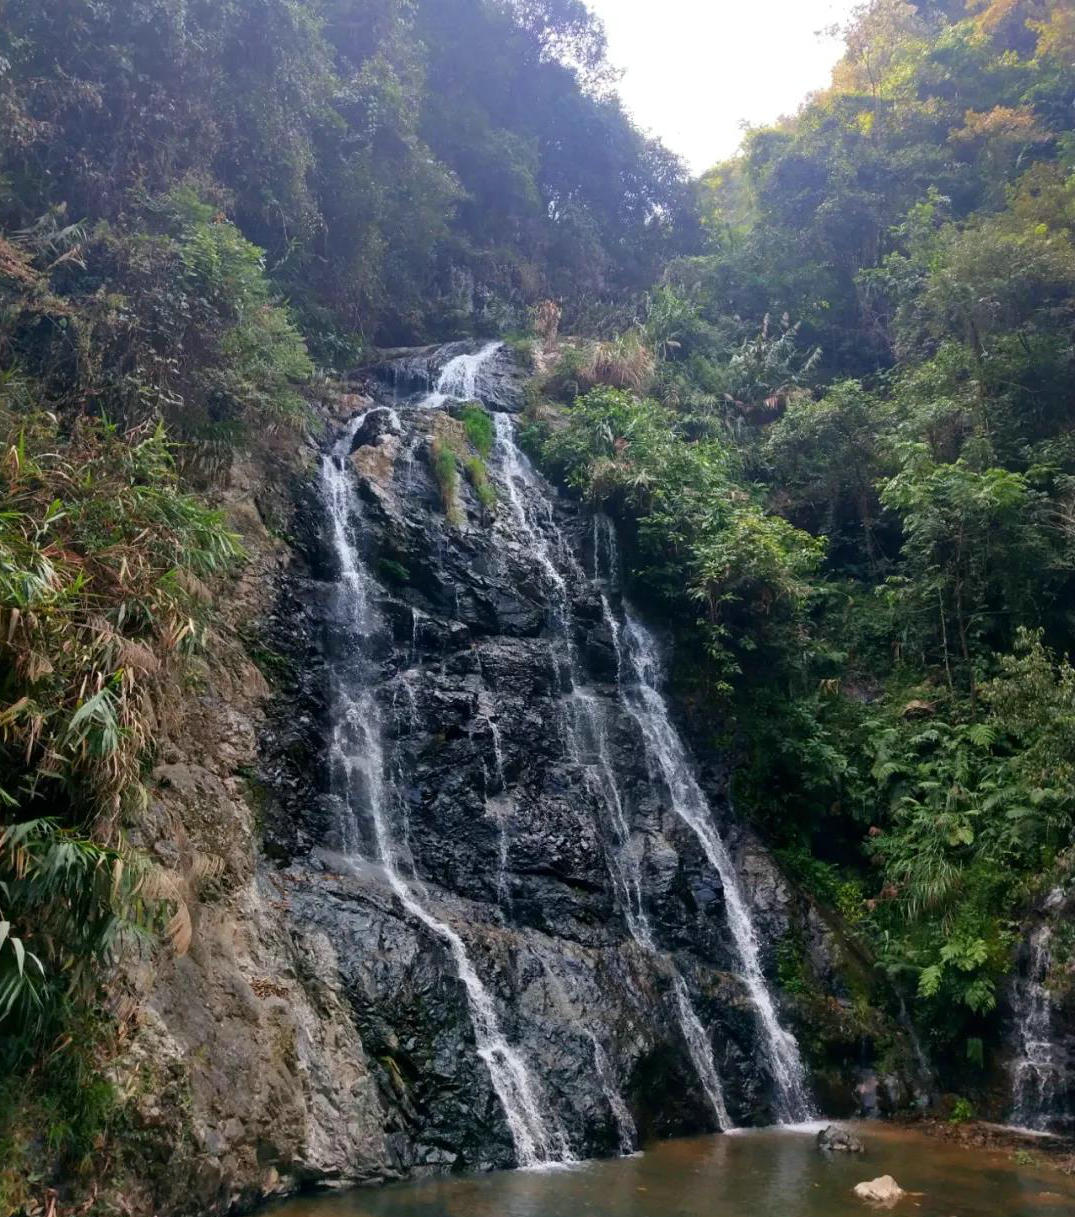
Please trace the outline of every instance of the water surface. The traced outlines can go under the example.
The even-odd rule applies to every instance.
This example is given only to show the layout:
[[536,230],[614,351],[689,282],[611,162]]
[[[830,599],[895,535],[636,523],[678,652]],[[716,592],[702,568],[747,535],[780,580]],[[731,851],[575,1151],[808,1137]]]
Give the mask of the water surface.
[[854,1126],[867,1145],[866,1155],[823,1155],[816,1150],[814,1133],[772,1129],[672,1141],[653,1145],[642,1155],[549,1171],[521,1171],[435,1180],[293,1200],[278,1208],[273,1217],[867,1217],[876,1211],[851,1194],[855,1183],[890,1173],[905,1190],[923,1193],[905,1198],[890,1211],[900,1217],[1072,1217],[1075,1213],[1075,1181],[1050,1168],[1017,1164],[1008,1152],[964,1149],[908,1129],[872,1124]]

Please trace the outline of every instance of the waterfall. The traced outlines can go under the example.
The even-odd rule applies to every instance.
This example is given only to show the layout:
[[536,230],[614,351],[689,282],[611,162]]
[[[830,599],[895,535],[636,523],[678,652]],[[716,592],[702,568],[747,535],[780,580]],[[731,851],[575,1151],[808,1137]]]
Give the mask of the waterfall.
[[[680,737],[672,725],[659,689],[661,672],[656,643],[628,609],[623,629],[614,614],[606,591],[602,589],[601,598],[605,619],[615,649],[621,696],[642,733],[649,758],[668,791],[674,811],[693,831],[722,882],[729,926],[739,959],[742,976],[755,1006],[778,1099],[778,1113],[782,1122],[800,1122],[812,1114],[803,1068],[795,1040],[779,1023],[770,991],[761,969],[758,941],[734,866],[714,825],[710,807],[696,779]],[[723,1106],[708,1044],[690,1004],[683,980],[677,976],[676,992],[685,1034],[703,1084],[716,1085],[718,1094],[710,1096],[714,1106]],[[594,582],[602,582],[602,553],[610,588],[618,579],[619,560],[614,531],[607,516],[594,517]]]
[[635,616],[626,611],[621,666],[626,659],[625,700],[642,733],[651,764],[668,790],[673,810],[696,836],[709,862],[721,879],[729,928],[740,964],[739,974],[747,988],[759,1020],[763,1046],[776,1087],[780,1122],[801,1122],[813,1114],[805,1083],[805,1073],[794,1037],[780,1025],[771,992],[763,974],[756,931],[733,862],[713,822],[712,810],[698,783],[678,732],[673,727],[660,688],[662,671],[655,641]]
[[[1016,1057],[1012,1065],[1012,1122],[1018,1126],[1044,1132],[1063,1113],[1065,1066],[1053,1034],[1053,999],[1047,984],[1051,962],[1052,925],[1044,921],[1032,931],[1028,940],[1028,957],[1026,977],[1015,985],[1013,1005],[1015,1024]],[[1059,903],[1063,894],[1059,889],[1051,893],[1044,906],[1047,910]]]
[[716,1114],[718,1126],[722,1131],[728,1131],[734,1127],[725,1103],[722,1086],[716,1067],[710,1038],[703,1027],[691,1003],[686,984],[677,970],[673,970],[673,984],[680,1023],[692,1062],[707,1097]]
[[586,781],[609,813],[616,841],[608,859],[611,878],[629,931],[633,939],[644,951],[656,954],[657,950],[643,902],[642,883],[638,861],[631,849],[631,831],[627,820],[622,797],[608,751],[607,727],[603,707],[592,693],[577,687],[572,692],[572,706],[577,717],[573,727],[574,759],[584,770]]
[[[555,529],[552,513],[530,463],[515,442],[513,421],[507,414],[497,413],[494,420],[497,452],[500,461],[502,482],[507,494],[507,501],[517,527],[527,541],[543,573],[554,600],[554,613],[570,656],[572,650],[569,615],[570,607],[566,582],[555,564],[546,533]],[[535,502],[545,505],[544,519],[536,519]],[[555,536],[561,553],[567,548],[560,537]]]
[[503,908],[510,905],[510,894],[508,882],[509,840],[509,826],[512,809],[512,799],[510,795],[505,771],[502,738],[499,727],[487,707],[479,705],[482,715],[482,720],[488,727],[493,747],[494,759],[493,776],[495,780],[495,788],[490,782],[483,762],[486,784],[486,807],[497,825],[498,835],[498,863],[496,888],[498,904]]
[[[734,870],[660,693],[661,671],[653,641],[622,603],[617,542],[610,520],[595,518],[593,568],[584,570],[557,521],[556,498],[517,445],[513,417],[494,410],[495,446],[490,466],[501,504],[482,550],[499,568],[500,585],[518,583],[529,598],[536,580],[545,605],[544,628],[527,642],[540,669],[547,651],[554,676],[548,730],[575,782],[580,775],[601,848],[595,862],[606,870],[617,909],[634,948],[631,967],[650,970],[668,1031],[681,1039],[682,1057],[697,1077],[697,1098],[707,1102],[719,1129],[733,1128],[715,1056],[713,1033],[694,1007],[687,971],[661,945],[649,912],[642,865],[647,839],[632,826],[633,789],[623,765],[625,747],[638,758],[629,769],[636,781],[656,783],[672,812],[695,832],[722,884],[739,976],[757,1011],[761,1056],[774,1080],[774,1115],[783,1120],[802,1119],[809,1109],[795,1042],[781,1027],[761,971],[756,934]],[[394,708],[392,723],[419,721],[417,694],[428,675],[434,689],[446,672],[426,673],[424,649],[437,651],[440,607],[430,612],[420,597],[391,600],[362,558],[363,506],[349,457],[366,414],[355,419],[321,463],[322,496],[338,571],[332,610],[330,784],[337,847],[357,873],[379,876],[406,917],[444,945],[462,990],[475,1044],[505,1118],[520,1166],[572,1160],[569,1140],[535,1064],[549,1058],[535,1039],[530,1057],[506,1035],[498,1006],[475,966],[476,935],[443,903],[411,851],[410,816],[414,803],[412,756],[388,745],[378,697]],[[486,897],[509,941],[517,941],[510,856],[518,794],[514,783],[529,779],[510,705],[501,706],[486,687],[478,653],[479,690],[464,718],[481,799],[474,811],[496,835]],[[412,485],[420,439],[419,415],[454,402],[496,399],[499,343],[448,360],[430,391],[399,407],[408,414],[394,460],[396,485]],[[623,1066],[598,1012],[579,1006],[590,1068],[586,1085],[603,1096],[624,1153],[633,1148],[637,1135],[616,1074]],[[581,632],[599,624],[602,608],[615,656],[615,676],[591,677]],[[409,661],[406,641],[393,652],[392,633],[412,633]],[[451,531],[435,525],[438,546],[455,545]],[[458,611],[458,578],[439,594],[450,605],[454,586]],[[389,656],[405,660],[386,683]],[[458,544],[474,545],[472,528],[461,534]],[[527,569],[522,581],[513,578],[516,564]],[[398,610],[408,604],[411,621]]]
[[592,1043],[594,1059],[594,1064],[603,1094],[616,1123],[619,1138],[620,1152],[625,1156],[633,1153],[638,1139],[637,1129],[625,1102],[616,1084],[609,1059],[597,1036],[591,1031],[589,1035]]
[[[598,700],[580,682],[570,624],[570,603],[566,582],[553,558],[553,545],[574,576],[584,577],[576,559],[557,528],[547,494],[528,459],[517,449],[511,417],[498,413],[495,424],[501,475],[516,526],[529,543],[529,551],[543,572],[553,601],[553,617],[565,654],[570,711],[565,722],[571,758],[585,770],[587,782],[607,811],[617,838],[608,858],[610,874],[631,936],[643,952],[652,958],[658,971],[671,977],[677,1019],[693,1066],[719,1127],[724,1132],[732,1127],[710,1041],[692,1005],[687,988],[672,959],[658,950],[644,906],[639,862],[632,850],[631,832],[625,816],[622,795],[608,753],[606,727]],[[615,550],[609,549],[609,569],[615,570]],[[595,552],[595,581],[600,577],[599,553]]]
[[[502,1106],[521,1167],[571,1159],[565,1136],[548,1109],[520,1051],[509,1044],[501,1028],[493,1000],[473,966],[461,935],[426,908],[419,887],[408,883],[401,873],[389,812],[394,793],[386,773],[380,709],[373,694],[372,646],[385,630],[374,603],[377,588],[360,558],[353,523],[361,511],[347,460],[363,415],[354,421],[321,464],[322,493],[339,568],[334,621],[342,642],[334,670],[333,706],[334,726],[330,744],[331,785],[337,798],[338,834],[341,850],[355,865],[361,860],[359,816],[367,816],[372,827],[375,859],[404,911],[447,945],[465,993],[478,1054],[487,1066],[492,1086]],[[473,367],[463,375],[477,375]]]
[[483,395],[481,391],[482,370],[504,345],[500,342],[490,342],[475,353],[464,353],[456,356],[447,362],[440,373],[436,385],[419,404],[420,408],[435,409],[450,400],[465,402],[479,400]]

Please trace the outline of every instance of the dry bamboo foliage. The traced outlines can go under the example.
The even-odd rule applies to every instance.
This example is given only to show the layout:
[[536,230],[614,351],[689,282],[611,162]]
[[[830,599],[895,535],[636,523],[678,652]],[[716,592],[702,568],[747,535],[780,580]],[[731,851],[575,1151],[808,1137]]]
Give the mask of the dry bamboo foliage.
[[225,860],[219,856],[192,850],[182,870],[153,866],[149,867],[139,883],[139,894],[149,901],[173,904],[175,910],[162,931],[177,956],[183,956],[188,952],[193,939],[194,925],[192,910],[202,885],[220,878],[226,870]]
[[176,912],[165,926],[164,933],[176,955],[181,957],[187,954],[191,945],[193,934],[193,929],[189,906],[181,900],[176,907]]
[[127,669],[132,668],[144,673],[156,673],[160,671],[162,665],[160,660],[150,647],[144,643],[131,639],[122,639],[118,647],[118,658],[123,667]]

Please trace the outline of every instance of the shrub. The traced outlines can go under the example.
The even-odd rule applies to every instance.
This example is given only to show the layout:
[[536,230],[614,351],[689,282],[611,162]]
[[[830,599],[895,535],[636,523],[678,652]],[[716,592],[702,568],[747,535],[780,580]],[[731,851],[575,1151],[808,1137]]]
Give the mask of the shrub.
[[28,1046],[54,1028],[57,1014],[65,1003],[91,1004],[95,996],[98,967],[109,964],[125,931],[153,926],[158,902],[147,898],[144,866],[127,849],[106,847],[48,816],[11,824],[0,833],[0,917],[10,929],[0,947],[0,1025],[15,1042]]
[[303,340],[268,282],[262,252],[189,186],[148,201],[120,225],[99,225],[88,235],[75,225],[56,230],[56,221],[38,226],[0,267],[15,289],[6,294],[0,356],[7,367],[18,366],[52,407],[103,414],[127,429],[162,418],[173,435],[186,441],[184,455],[224,466],[231,446],[251,430],[297,422],[305,410],[299,387],[313,373]]
[[461,414],[466,439],[482,458],[488,459],[492,452],[495,438],[493,421],[487,411],[477,404],[468,404],[463,407]]
[[610,340],[565,347],[556,365],[545,381],[545,391],[559,400],[568,401],[600,386],[640,392],[648,388],[654,376],[656,361],[641,332],[635,327]]
[[517,362],[522,369],[529,372],[534,371],[536,366],[535,351],[536,338],[526,335],[509,335],[504,340],[505,344],[512,352]]
[[461,524],[463,518],[458,496],[459,480],[457,452],[448,438],[441,433],[433,437],[431,453],[433,473],[439,487],[443,509],[449,522],[454,525]]
[[488,477],[487,470],[484,462],[480,456],[469,456],[464,463],[464,468],[467,476],[483,508],[490,513],[495,508],[497,500],[496,492]]
[[[28,1126],[34,1139],[48,1123],[52,1157],[89,1152],[93,1129],[107,1105],[108,1088],[97,1073],[97,1041],[74,1027],[103,1027],[98,1007],[102,978],[129,934],[163,929],[181,951],[189,941],[186,879],[149,864],[125,844],[121,829],[125,816],[140,809],[148,798],[141,778],[156,724],[166,717],[176,660],[201,640],[209,592],[202,580],[228,568],[241,555],[238,542],[215,513],[182,491],[161,423],[145,423],[127,431],[82,415],[63,426],[53,414],[34,408],[32,385],[9,375],[0,386],[0,478],[6,508],[0,515],[0,720],[0,797],[6,825],[0,836],[0,1073],[22,1081],[0,1094],[5,1126]],[[21,1151],[17,1129],[2,1154],[15,1171]],[[70,1101],[70,1079],[77,1075],[79,1102]],[[10,1178],[0,1178],[0,1194],[9,1189]]]
[[226,569],[241,553],[237,538],[225,529],[220,516],[180,490],[169,445],[159,424],[141,426],[126,433],[98,420],[79,418],[65,434],[51,414],[15,414],[0,403],[0,438],[6,510],[0,517],[0,651],[8,663],[0,685],[7,707],[0,725],[0,752],[5,762],[4,800],[13,805],[36,802],[52,785],[98,820],[114,820],[126,798],[139,786],[140,755],[148,740],[153,701],[169,658],[196,640],[206,592],[200,580]]
[[560,401],[569,402],[584,392],[584,370],[587,364],[587,356],[584,348],[576,346],[565,346],[555,366],[545,379],[544,390],[553,398]]
[[117,1028],[98,1011],[78,1011],[67,1007],[58,1023],[64,1032],[58,1046],[29,1068],[20,1053],[22,1042],[10,1036],[0,1037],[0,1212],[37,1211],[33,1203],[41,1183],[39,1154],[43,1152],[67,1180],[91,1171],[96,1163],[108,1157],[108,1139],[121,1111],[116,1087],[102,1073],[102,1064],[114,1053]]
[[263,252],[249,241],[213,206],[188,185],[146,205],[159,237],[105,233],[102,238],[111,248],[123,281],[132,285],[143,326],[149,325],[146,345],[172,347],[172,363],[154,376],[158,366],[148,362],[149,351],[137,351],[147,383],[156,381],[165,417],[189,436],[210,436],[231,424],[260,426],[299,419],[304,406],[295,386],[309,379],[313,369],[302,337],[277,299],[265,272]]
[[[438,416],[432,447],[432,469],[440,490],[444,511],[450,523],[457,526],[463,522],[463,513],[459,498],[459,469],[461,465],[483,508],[492,512],[496,503],[496,493],[489,479],[485,459],[493,452],[494,430],[491,416],[478,404],[469,404],[462,408],[460,421],[445,415]],[[472,451],[467,452],[468,443]]]
[[612,340],[594,343],[588,350],[588,357],[583,366],[584,390],[602,385],[639,392],[647,388],[651,381],[655,370],[655,359],[652,351],[646,344],[640,331],[636,327],[621,334]]
[[548,433],[542,456],[591,502],[624,512],[634,518],[646,583],[682,613],[701,621],[702,639],[720,671],[721,692],[727,692],[730,678],[743,675],[746,660],[762,671],[783,647],[795,644],[809,588],[808,577],[821,559],[824,544],[762,508],[746,488],[736,484],[734,455],[725,444],[712,438],[692,439],[669,410],[650,399],[639,399],[626,391],[607,387],[592,390],[569,411],[565,425]]

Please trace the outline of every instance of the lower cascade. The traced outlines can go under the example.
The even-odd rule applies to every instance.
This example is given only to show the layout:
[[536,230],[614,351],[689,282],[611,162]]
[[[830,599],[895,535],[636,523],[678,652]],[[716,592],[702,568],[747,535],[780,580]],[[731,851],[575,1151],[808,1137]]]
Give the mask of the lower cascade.
[[626,694],[627,703],[642,732],[651,762],[666,785],[676,812],[697,836],[707,858],[720,878],[725,897],[727,916],[740,966],[739,973],[746,984],[759,1021],[763,1051],[768,1057],[777,1092],[777,1111],[780,1122],[800,1122],[814,1114],[806,1090],[805,1073],[794,1037],[780,1025],[771,992],[762,971],[756,930],[731,857],[713,823],[712,812],[694,775],[680,738],[669,720],[667,707],[659,692],[660,668],[656,643],[640,621],[628,612],[624,634],[632,679]]
[[[662,691],[664,672],[657,641],[625,599],[615,529],[557,496],[520,451],[510,411],[511,363],[500,344],[439,350],[423,362],[389,365],[372,402],[349,422],[321,459],[319,509],[325,525],[311,545],[310,584],[295,592],[321,636],[297,705],[272,738],[279,812],[266,831],[290,883],[293,932],[318,959],[333,958],[381,1096],[386,1153],[397,1167],[540,1166],[605,1153],[632,1153],[645,1136],[808,1119],[812,1108],[802,1062],[765,976],[766,952],[788,928],[790,894],[764,854],[734,826],[726,839]],[[493,411],[487,473],[497,498],[492,509],[433,457],[462,435],[463,405],[476,399]],[[746,855],[763,902],[740,875]]]
[[[1048,975],[1052,961],[1051,950],[1054,926],[1046,919],[1029,934],[1026,946],[1026,972],[1014,985],[1015,1056],[1011,1066],[1012,1078],[1012,1100],[1011,1121],[1015,1126],[1045,1132],[1059,1124],[1068,1116],[1066,1088],[1067,1072],[1064,1048],[1059,1041],[1054,1024],[1053,998],[1048,985]],[[1045,911],[1049,914],[1060,902],[1064,894],[1059,888],[1045,900]]]

